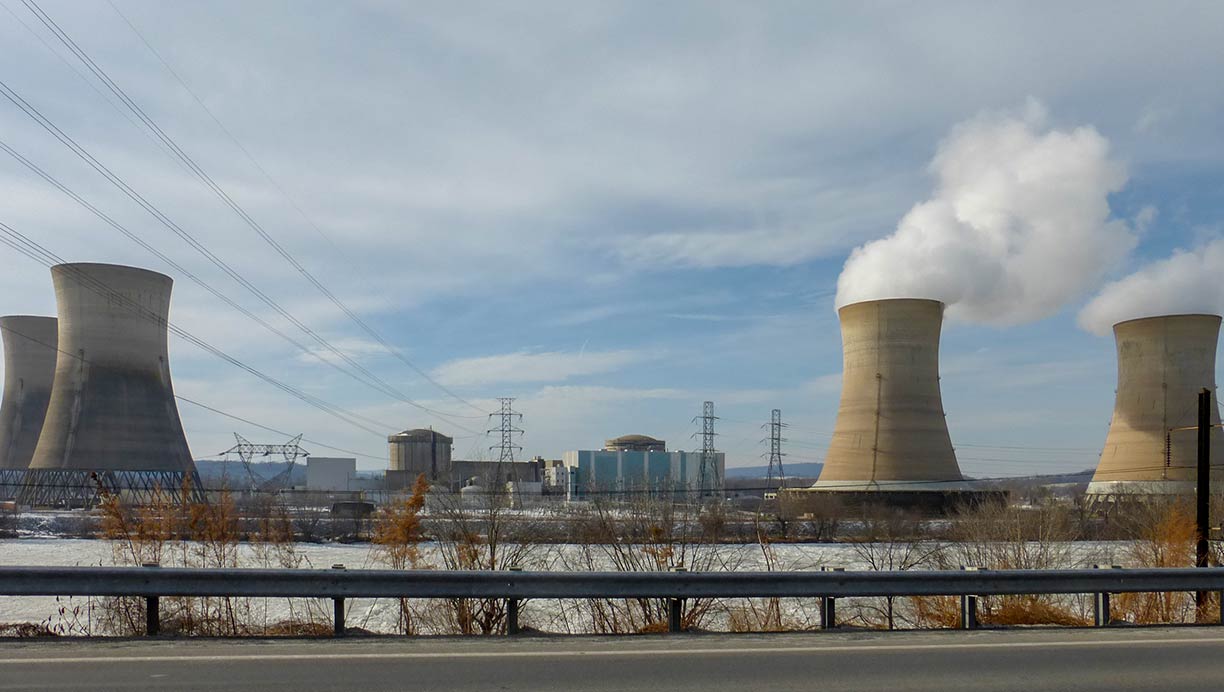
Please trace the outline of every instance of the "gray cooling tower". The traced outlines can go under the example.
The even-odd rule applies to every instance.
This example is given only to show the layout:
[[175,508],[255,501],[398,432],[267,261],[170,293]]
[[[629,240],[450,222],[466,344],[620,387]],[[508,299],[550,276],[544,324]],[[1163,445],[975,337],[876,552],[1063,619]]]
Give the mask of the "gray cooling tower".
[[3,402],[0,406],[0,469],[26,469],[30,462],[42,428],[51,392],[56,363],[57,320],[51,317],[29,316],[0,316],[0,331],[3,337],[5,370],[4,379]]
[[941,401],[938,364],[943,304],[935,300],[893,299],[853,303],[839,309],[843,343],[843,376],[840,406],[832,438],[821,474],[813,490],[846,491],[918,491],[941,492],[966,490],[950,438]]
[[55,376],[45,421],[30,467],[31,471],[146,472],[194,475],[195,469],[180,421],[171,383],[167,349],[167,323],[172,280],[164,275],[143,269],[116,265],[83,263],[57,265],[51,268],[59,314],[58,348]]
[[[1114,324],[1117,353],[1117,384],[1115,408],[1101,458],[1087,493],[1094,495],[1193,493],[1197,463],[1197,437],[1192,427],[1197,425],[1197,396],[1203,387],[1215,391],[1215,362],[1221,317],[1216,315],[1190,314],[1135,319]],[[1224,436],[1213,427],[1210,452],[1213,465],[1224,459]],[[1217,406],[1211,406],[1211,424],[1220,424]]]

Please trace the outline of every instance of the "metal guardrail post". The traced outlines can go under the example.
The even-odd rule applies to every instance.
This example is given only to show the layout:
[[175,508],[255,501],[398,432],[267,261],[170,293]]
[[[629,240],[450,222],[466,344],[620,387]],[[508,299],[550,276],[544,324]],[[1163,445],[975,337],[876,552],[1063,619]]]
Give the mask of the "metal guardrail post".
[[[836,605],[836,598],[831,596],[821,596],[820,600],[821,628],[827,630],[837,628]],[[820,571],[829,572],[845,572],[844,568],[840,567],[822,567]]]
[[[145,596],[146,611],[145,616],[146,632],[146,636],[157,636],[160,632],[160,601],[158,596]],[[161,566],[156,563],[145,563],[141,566],[148,568],[157,568]]]
[[[507,598],[507,635],[515,635],[520,633],[519,618],[520,601],[516,598]],[[514,566],[508,569],[512,572],[518,572],[523,571],[521,567]]]
[[[345,598],[336,596],[333,600],[334,637],[342,637],[345,633]],[[332,569],[340,570],[344,570],[345,566],[342,563],[332,564]]]
[[[970,630],[978,628],[979,624],[977,615],[978,599],[978,595],[966,594],[960,595],[960,621],[961,629]],[[979,571],[979,567],[961,566],[961,571]]]
[[[1094,594],[1094,626],[1099,627],[1109,626],[1112,622],[1111,609],[1111,594],[1108,592],[1098,592]],[[1093,565],[1094,569],[1121,569],[1120,565]]]
[[[682,612],[684,599],[678,598],[670,598],[668,601],[668,629],[669,633],[678,633],[683,631]],[[678,573],[683,573],[687,571],[685,567],[675,567],[670,571]]]

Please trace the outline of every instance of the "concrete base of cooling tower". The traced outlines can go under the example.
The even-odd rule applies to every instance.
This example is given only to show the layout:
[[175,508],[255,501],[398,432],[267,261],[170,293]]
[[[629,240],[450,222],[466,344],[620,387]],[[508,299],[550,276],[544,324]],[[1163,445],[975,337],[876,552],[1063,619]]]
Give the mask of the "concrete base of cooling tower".
[[[1193,481],[1155,480],[1151,481],[1092,481],[1087,488],[1085,494],[1091,497],[1104,500],[1115,498],[1183,495],[1190,496],[1196,494],[1197,484]],[[1212,484],[1214,493],[1224,492],[1224,480],[1215,480]]]
[[879,507],[917,511],[923,513],[944,514],[961,509],[987,504],[1006,503],[1009,496],[1007,491],[990,488],[975,487],[972,482],[952,482],[944,483],[839,481],[819,483],[809,488],[787,490],[799,503],[828,501],[849,509],[875,508]]

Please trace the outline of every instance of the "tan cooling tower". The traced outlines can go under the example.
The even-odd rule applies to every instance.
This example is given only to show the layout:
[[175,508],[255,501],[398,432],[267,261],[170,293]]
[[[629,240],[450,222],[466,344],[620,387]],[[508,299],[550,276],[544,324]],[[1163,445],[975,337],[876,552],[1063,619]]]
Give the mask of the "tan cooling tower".
[[168,276],[139,268],[116,265],[83,263],[55,265],[51,270],[58,308],[58,353],[54,380],[43,428],[29,468],[23,500],[32,505],[89,503],[99,482],[133,497],[136,502],[148,501],[154,491],[177,491],[186,479],[199,483],[178,413],[170,376],[167,345],[168,316],[172,281]]
[[965,489],[946,425],[940,391],[937,359],[944,304],[937,301],[918,299],[894,299],[854,303],[839,309],[843,343],[843,381],[840,405],[832,440],[815,490],[874,491],[944,491]]
[[[1118,378],[1114,412],[1099,464],[1087,492],[1094,495],[1191,493],[1195,487],[1198,439],[1194,430],[1178,430],[1197,426],[1197,395],[1203,387],[1215,391],[1215,360],[1221,316],[1192,314],[1154,317],[1119,322],[1114,327],[1117,351]],[[1220,430],[1213,428],[1211,450],[1212,465],[1224,460]],[[1211,406],[1211,423],[1221,423],[1216,405]]]
[[0,331],[3,337],[5,370],[4,377],[3,403],[0,407],[0,469],[27,469],[31,459],[42,428],[52,387],[57,355],[57,319],[50,317],[28,316],[0,316]]

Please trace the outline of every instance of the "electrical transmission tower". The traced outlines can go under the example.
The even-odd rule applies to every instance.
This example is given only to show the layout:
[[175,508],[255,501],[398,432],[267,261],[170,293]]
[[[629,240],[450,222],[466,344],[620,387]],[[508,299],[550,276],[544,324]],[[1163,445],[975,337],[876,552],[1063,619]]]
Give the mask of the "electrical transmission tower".
[[785,489],[786,483],[782,457],[786,455],[781,451],[783,442],[782,431],[785,426],[781,419],[781,409],[772,409],[771,414],[771,421],[767,424],[769,429],[769,461],[766,487],[767,491],[772,487],[776,469],[779,490]]
[[[242,463],[246,472],[250,490],[277,490],[290,486],[293,469],[298,458],[307,458],[310,454],[299,445],[302,435],[298,435],[285,444],[262,444],[252,443],[237,433],[233,433],[237,444],[221,454],[224,459],[228,460],[232,454],[238,456]],[[278,454],[286,464],[286,468],[274,477],[266,480],[260,478],[253,468],[253,461],[256,456],[266,457]]]
[[513,410],[513,397],[504,397],[497,399],[500,403],[500,411],[488,415],[490,419],[499,418],[499,425],[495,428],[488,429],[487,433],[500,432],[500,443],[490,446],[489,450],[498,450],[498,462],[514,462],[515,451],[521,451],[522,447],[514,443],[514,436],[523,434],[523,430],[516,426],[516,422],[521,422],[523,415]]
[[701,421],[701,436],[702,446],[700,454],[700,483],[699,488],[701,496],[705,497],[714,493],[718,488],[719,484],[715,444],[715,422],[718,418],[714,414],[714,403],[710,401],[704,401],[702,415],[694,418],[694,422]]

